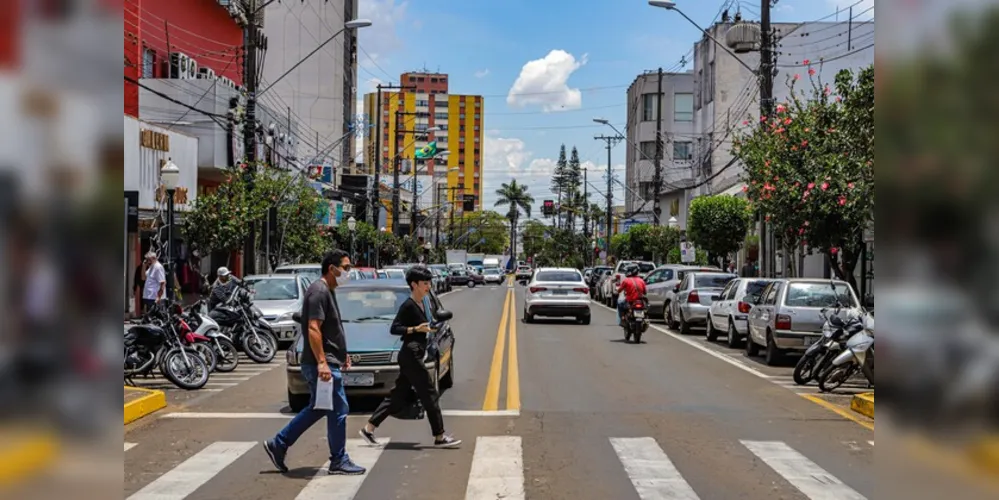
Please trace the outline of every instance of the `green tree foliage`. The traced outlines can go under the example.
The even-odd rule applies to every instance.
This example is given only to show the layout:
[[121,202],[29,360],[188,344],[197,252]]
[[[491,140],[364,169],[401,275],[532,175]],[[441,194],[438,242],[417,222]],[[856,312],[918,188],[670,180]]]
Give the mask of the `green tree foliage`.
[[182,229],[187,240],[201,250],[203,256],[217,251],[232,252],[241,249],[251,222],[259,220],[263,214],[255,211],[255,204],[242,179],[242,170],[230,167],[225,173],[226,182],[221,183],[214,193],[198,196],[192,208],[186,215]]
[[544,249],[547,232],[551,227],[540,221],[534,220],[527,220],[523,226],[521,233],[523,252],[523,260],[541,254]]
[[833,85],[824,85],[816,80],[814,68],[808,67],[808,77],[811,87],[809,94],[795,89],[802,76],[796,74],[790,84],[791,102],[778,104],[774,116],[761,118],[760,126],[733,141],[733,152],[746,166],[747,194],[755,209],[763,213],[785,245],[794,246],[800,243],[824,253],[831,259],[836,276],[855,285],[854,273],[863,245],[863,232],[873,220],[874,194],[874,70],[873,65],[856,73],[846,69],[837,74]]
[[504,206],[508,206],[507,218],[510,222],[510,237],[511,249],[516,249],[516,245],[517,229],[522,211],[525,216],[529,218],[531,214],[532,207],[535,201],[528,191],[528,186],[520,185],[515,179],[508,183],[503,183],[496,193],[499,197],[495,204],[496,207]]
[[644,260],[659,262],[664,262],[672,249],[679,251],[679,230],[663,226],[658,226],[647,224],[637,224],[630,227],[627,232],[614,235],[611,239],[611,253],[619,260]]
[[751,215],[747,202],[743,199],[726,195],[696,197],[690,204],[688,217],[687,236],[696,247],[707,252],[711,261],[717,261],[738,250],[744,241],[749,227]]
[[509,224],[505,216],[495,211],[482,211],[467,213],[454,221],[454,235],[452,247],[458,249],[465,249],[467,244],[468,251],[490,254],[503,254],[509,244]]

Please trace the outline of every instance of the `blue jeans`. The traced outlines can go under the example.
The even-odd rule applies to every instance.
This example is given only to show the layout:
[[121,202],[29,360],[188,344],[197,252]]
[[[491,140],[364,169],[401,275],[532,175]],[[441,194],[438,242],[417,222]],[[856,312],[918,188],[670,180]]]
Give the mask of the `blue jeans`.
[[275,438],[275,442],[284,452],[293,445],[307,430],[324,417],[327,419],[327,437],[330,453],[331,468],[350,460],[345,450],[346,440],[346,426],[349,409],[344,388],[342,374],[338,367],[331,366],[334,385],[334,409],[330,411],[313,409],[316,399],[318,376],[318,367],[314,365],[302,364],[301,369],[302,375],[308,383],[310,391],[310,401],[308,406],[295,416],[287,426],[279,432]]
[[617,313],[619,325],[621,325],[624,312],[626,311],[628,306],[626,301],[620,299],[617,303]]

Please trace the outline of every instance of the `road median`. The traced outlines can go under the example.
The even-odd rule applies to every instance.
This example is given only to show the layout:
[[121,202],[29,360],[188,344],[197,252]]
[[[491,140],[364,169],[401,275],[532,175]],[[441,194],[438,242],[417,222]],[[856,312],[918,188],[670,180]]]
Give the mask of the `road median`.
[[164,391],[137,388],[133,387],[124,387],[124,424],[126,425],[163,408],[166,407],[166,400]]
[[865,393],[856,395],[852,398],[851,405],[851,409],[856,412],[873,419],[875,418],[874,401],[874,393]]

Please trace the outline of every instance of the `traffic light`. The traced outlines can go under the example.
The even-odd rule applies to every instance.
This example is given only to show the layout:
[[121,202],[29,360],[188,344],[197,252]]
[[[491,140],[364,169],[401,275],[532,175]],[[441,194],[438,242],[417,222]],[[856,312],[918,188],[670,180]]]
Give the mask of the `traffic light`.
[[554,200],[544,200],[543,204],[542,213],[543,216],[551,216],[555,213],[554,204]]

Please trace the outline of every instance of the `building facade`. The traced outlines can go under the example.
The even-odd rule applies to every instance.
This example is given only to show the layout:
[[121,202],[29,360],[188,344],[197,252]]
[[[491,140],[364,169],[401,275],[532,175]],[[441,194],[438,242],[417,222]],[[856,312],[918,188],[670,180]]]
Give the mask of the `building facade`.
[[[669,198],[667,203],[662,203],[661,221],[668,220],[670,216],[685,217],[685,208],[677,197],[682,198],[684,192],[693,182],[693,159],[697,136],[693,116],[694,81],[693,72],[673,73],[662,73],[662,99],[658,98],[659,80],[658,71],[650,71],[638,76],[627,91],[627,136],[625,210],[639,219],[653,220],[653,201],[657,195]],[[657,148],[656,141],[659,112],[662,118],[661,130],[662,152],[662,190],[658,194],[654,184]]]

